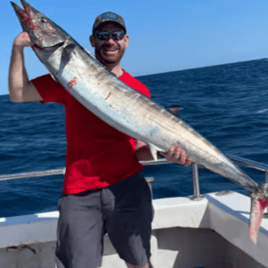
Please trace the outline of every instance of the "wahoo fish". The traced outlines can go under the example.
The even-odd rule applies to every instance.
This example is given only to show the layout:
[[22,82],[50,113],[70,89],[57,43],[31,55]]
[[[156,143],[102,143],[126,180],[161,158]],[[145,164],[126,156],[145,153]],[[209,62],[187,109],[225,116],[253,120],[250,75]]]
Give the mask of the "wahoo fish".
[[250,194],[252,201],[250,220],[250,238],[256,243],[257,235],[264,209],[268,204],[268,184],[259,185],[240,169],[226,156],[185,122],[168,111],[122,82],[113,74],[107,70],[85,49],[80,45],[67,33],[48,18],[22,0],[23,9],[11,2],[17,16],[24,31],[28,33],[34,44],[32,48],[39,59],[44,64],[55,79],[76,99],[84,106],[101,119],[116,129],[130,136],[148,143],[155,158],[157,151],[167,151],[171,145],[181,145],[186,152],[188,157],[192,158],[195,163],[236,183],[245,188]]

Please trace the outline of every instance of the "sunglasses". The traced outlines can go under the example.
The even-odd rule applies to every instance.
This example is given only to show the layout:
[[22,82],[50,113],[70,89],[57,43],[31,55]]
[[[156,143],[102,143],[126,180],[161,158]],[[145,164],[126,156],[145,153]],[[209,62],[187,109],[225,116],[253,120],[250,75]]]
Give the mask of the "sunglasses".
[[109,40],[111,38],[116,41],[122,40],[124,38],[125,34],[125,32],[121,30],[119,31],[108,32],[106,31],[96,31],[94,35],[95,37],[96,38],[101,41]]

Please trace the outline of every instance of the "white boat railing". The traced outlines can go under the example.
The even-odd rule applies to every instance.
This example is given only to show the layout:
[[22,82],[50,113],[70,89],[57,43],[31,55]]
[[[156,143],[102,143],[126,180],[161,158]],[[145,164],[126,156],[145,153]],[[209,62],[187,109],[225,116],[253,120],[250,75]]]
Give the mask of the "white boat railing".
[[[37,177],[41,177],[57,175],[64,175],[65,173],[65,168],[62,168],[58,169],[54,169],[42,171],[36,171],[30,172],[18,173],[12,174],[0,175],[0,181],[4,181],[18,179],[28,178]],[[145,166],[150,165],[155,165],[166,164],[170,163],[168,162],[164,159],[160,159],[156,161],[152,160],[153,161],[140,161],[141,164]]]
[[[38,171],[21,173],[2,175],[0,175],[0,181],[5,181],[10,180],[27,178],[36,177],[40,177],[58,175],[65,175],[65,168],[61,168],[59,169],[55,169],[42,171]],[[228,154],[226,154],[232,161],[238,164],[248,168],[252,168],[261,171],[265,173],[265,182],[268,182],[268,164],[261,163],[240,157]],[[193,190],[193,194],[192,199],[197,201],[202,199],[202,196],[200,194],[199,180],[198,169],[198,165],[194,163],[192,164]],[[162,159],[146,161],[140,161],[141,164],[145,166],[156,165],[166,164],[170,164],[166,159],[162,158]],[[147,181],[151,182],[153,178],[149,178]]]

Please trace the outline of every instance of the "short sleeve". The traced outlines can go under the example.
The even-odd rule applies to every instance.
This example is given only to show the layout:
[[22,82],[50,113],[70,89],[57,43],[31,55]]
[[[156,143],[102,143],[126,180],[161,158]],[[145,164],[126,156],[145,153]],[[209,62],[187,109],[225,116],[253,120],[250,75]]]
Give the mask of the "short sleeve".
[[129,86],[138,91],[142,94],[149,98],[151,98],[151,96],[150,92],[146,86],[138,80],[132,76],[127,72],[124,70],[123,69],[123,73],[119,78],[120,80]]
[[44,104],[48,102],[53,102],[63,104],[65,103],[68,92],[63,88],[61,84],[55,81],[50,74],[46,74],[48,75],[41,76],[36,78],[30,81],[33,83],[40,95],[43,99],[45,101],[41,102]]

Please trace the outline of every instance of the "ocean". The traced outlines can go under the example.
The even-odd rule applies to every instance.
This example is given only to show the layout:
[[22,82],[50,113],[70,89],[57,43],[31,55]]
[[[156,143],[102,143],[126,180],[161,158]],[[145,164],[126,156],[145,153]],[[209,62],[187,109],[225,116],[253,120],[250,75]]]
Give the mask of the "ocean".
[[[179,113],[182,118],[223,152],[229,154],[268,164],[268,142],[267,138],[268,126],[268,59],[257,60],[178,71],[136,77],[145,84],[151,92],[154,101],[163,106],[181,106],[184,108]],[[64,109],[61,105],[50,103],[43,105],[39,103],[11,103],[8,95],[2,95],[0,99],[0,175],[63,168],[65,163],[65,154],[66,146],[64,116]],[[49,177],[29,178],[0,182],[0,217],[5,217],[57,210],[57,200],[61,195],[63,176],[58,175]],[[186,167],[173,164],[145,167],[143,174],[147,177],[154,177],[153,188],[153,198],[159,198],[181,196],[188,196],[193,194],[191,167]],[[202,193],[226,190],[231,190],[246,194],[243,188],[228,180],[200,167],[199,171],[200,189]],[[241,167],[257,182],[264,183],[265,179],[265,173]]]

